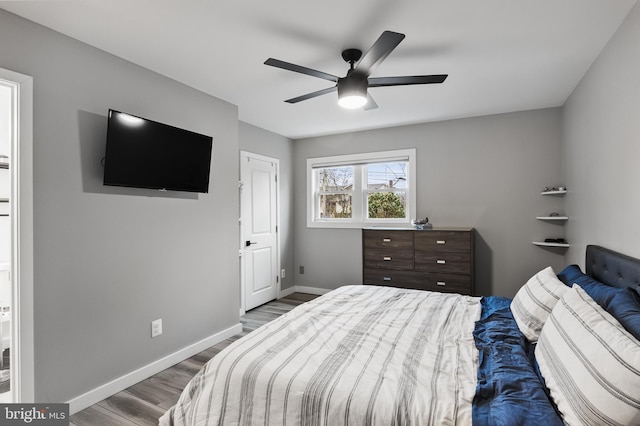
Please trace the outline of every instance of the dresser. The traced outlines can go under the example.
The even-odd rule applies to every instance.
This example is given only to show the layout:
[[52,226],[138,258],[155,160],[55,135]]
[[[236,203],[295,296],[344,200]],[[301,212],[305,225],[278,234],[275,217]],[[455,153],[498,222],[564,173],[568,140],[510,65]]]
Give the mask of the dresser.
[[434,291],[449,292],[474,295],[474,242],[475,230],[471,228],[437,228],[430,230],[368,228],[362,230],[363,264],[363,284],[380,285]]

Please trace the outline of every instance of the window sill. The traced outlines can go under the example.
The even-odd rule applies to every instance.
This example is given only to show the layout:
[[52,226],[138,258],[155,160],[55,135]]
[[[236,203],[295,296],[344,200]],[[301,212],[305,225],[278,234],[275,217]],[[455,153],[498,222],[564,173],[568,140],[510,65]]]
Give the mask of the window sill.
[[329,229],[334,228],[341,229],[350,228],[355,229],[372,228],[403,229],[414,229],[410,222],[404,221],[379,223],[381,222],[338,222],[328,221],[324,222],[320,221],[310,221],[306,224],[308,228],[325,228]]

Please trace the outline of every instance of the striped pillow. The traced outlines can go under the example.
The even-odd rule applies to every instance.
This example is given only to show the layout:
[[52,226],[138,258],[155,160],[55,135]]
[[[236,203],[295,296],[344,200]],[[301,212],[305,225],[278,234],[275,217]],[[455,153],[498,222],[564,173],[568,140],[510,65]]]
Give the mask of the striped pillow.
[[617,320],[601,307],[583,290],[575,284],[562,298],[553,310],[541,333],[535,352],[542,376],[566,424],[623,425],[640,424],[640,342],[624,329]]
[[515,320],[520,330],[529,341],[533,342],[537,341],[543,326],[553,308],[560,298],[569,288],[560,281],[551,267],[547,267],[539,272],[527,281],[527,282],[517,293],[510,306],[512,312]]

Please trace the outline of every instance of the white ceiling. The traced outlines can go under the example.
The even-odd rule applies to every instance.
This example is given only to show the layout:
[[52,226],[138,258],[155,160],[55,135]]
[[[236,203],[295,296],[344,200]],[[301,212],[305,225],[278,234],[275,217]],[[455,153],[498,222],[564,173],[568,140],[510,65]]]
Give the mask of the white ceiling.
[[[0,7],[229,102],[238,106],[240,120],[294,139],[311,136],[548,107],[562,105],[633,6],[637,0],[340,0],[307,1],[297,0],[108,0],[0,1]],[[272,57],[344,77],[349,66],[340,57],[342,49],[353,47],[366,51],[385,29],[406,34],[406,38],[371,76],[450,74],[442,85],[371,88],[370,93],[380,107],[374,110],[344,110],[337,105],[337,94],[333,93],[295,104],[286,104],[283,100],[332,86],[328,81],[263,65],[267,58]]]

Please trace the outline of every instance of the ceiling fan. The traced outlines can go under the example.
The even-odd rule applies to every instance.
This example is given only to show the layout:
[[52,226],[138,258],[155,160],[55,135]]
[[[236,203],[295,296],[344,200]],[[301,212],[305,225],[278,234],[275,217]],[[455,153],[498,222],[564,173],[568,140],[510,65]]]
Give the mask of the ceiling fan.
[[272,58],[267,59],[263,64],[323,79],[336,83],[333,87],[316,91],[286,100],[287,103],[295,103],[337,91],[340,105],[346,108],[358,108],[364,106],[366,110],[377,108],[377,105],[367,90],[370,87],[396,86],[426,84],[438,84],[444,82],[448,75],[444,74],[434,75],[379,77],[369,77],[373,71],[399,44],[405,38],[403,34],[385,30],[363,57],[361,50],[353,48],[347,49],[342,52],[343,59],[351,65],[345,77],[340,77],[320,71]]

